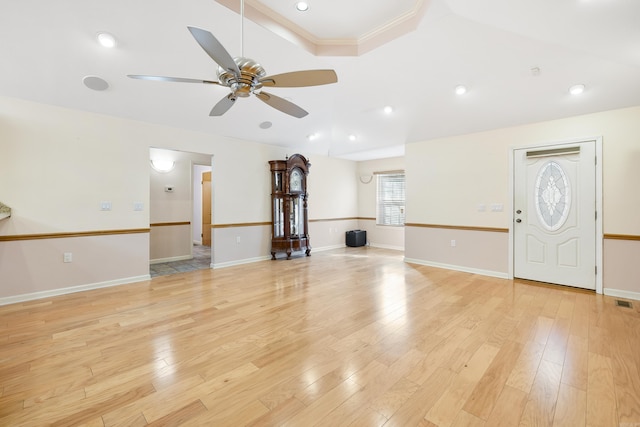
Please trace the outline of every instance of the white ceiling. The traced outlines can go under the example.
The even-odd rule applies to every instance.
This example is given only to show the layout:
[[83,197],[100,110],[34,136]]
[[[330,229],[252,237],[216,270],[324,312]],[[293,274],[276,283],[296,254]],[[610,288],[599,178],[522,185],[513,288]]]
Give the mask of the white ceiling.
[[[306,155],[321,154],[356,160],[402,155],[406,143],[624,107],[640,105],[640,0],[402,0],[372,2],[363,0],[308,0],[311,9],[303,14],[294,11],[294,1],[248,0],[247,6],[266,7],[323,41],[365,43],[364,38],[376,32],[376,48],[363,50],[359,56],[317,56],[263,21],[244,19],[244,55],[261,63],[269,74],[308,69],[336,69],[338,84],[300,88],[269,88],[269,93],[288,98],[310,112],[300,120],[276,111],[254,97],[240,100],[222,117],[208,117],[211,107],[229,92],[220,86],[132,80],[126,74],[146,74],[216,80],[216,66],[188,32],[187,25],[210,30],[233,56],[240,56],[240,15],[216,0],[171,1],[167,0],[60,0],[9,0],[4,2],[0,16],[0,94],[39,102],[282,146]],[[105,91],[93,91],[84,86],[81,79],[89,75],[101,76],[111,86]],[[95,36],[98,31],[109,31],[118,38],[117,48],[108,50],[98,45]],[[397,18],[422,9],[415,29]],[[568,95],[568,87],[577,83],[586,84],[586,91],[578,97]],[[452,90],[459,84],[468,85],[469,93],[457,97]],[[391,104],[395,110],[392,115],[384,115],[381,108]],[[258,127],[264,120],[274,123],[268,130]],[[535,66],[541,70],[538,77],[530,72]],[[306,139],[313,132],[319,136],[311,142]],[[349,141],[348,134],[358,135],[356,141]]]

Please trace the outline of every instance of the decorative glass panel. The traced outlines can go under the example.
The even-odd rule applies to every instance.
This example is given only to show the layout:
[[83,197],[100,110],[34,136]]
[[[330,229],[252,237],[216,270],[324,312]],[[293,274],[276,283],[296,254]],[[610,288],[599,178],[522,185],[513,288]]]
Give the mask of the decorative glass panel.
[[298,202],[300,198],[294,197],[290,199],[290,233],[292,238],[297,238],[300,231],[300,221],[299,214],[300,214]]
[[571,206],[571,190],[569,181],[562,167],[556,161],[550,161],[541,168],[538,174],[536,181],[534,200],[538,216],[543,227],[550,231],[556,231],[564,224],[567,219]]
[[274,175],[274,190],[280,192],[284,191],[283,190],[283,173],[281,172],[275,172]]
[[274,208],[273,223],[274,229],[273,231],[274,237],[280,237],[284,236],[284,213],[283,198],[274,198]]

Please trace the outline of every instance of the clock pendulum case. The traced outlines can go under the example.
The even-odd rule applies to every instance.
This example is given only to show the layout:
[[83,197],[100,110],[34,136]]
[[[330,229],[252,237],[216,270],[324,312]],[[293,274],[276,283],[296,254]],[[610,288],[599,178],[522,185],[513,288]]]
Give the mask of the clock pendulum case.
[[272,208],[271,259],[276,260],[276,253],[285,252],[289,260],[293,252],[304,251],[306,255],[310,256],[311,249],[308,232],[307,193],[307,180],[310,164],[306,158],[299,154],[295,154],[284,160],[275,160],[269,161],[271,174],[272,189],[271,194]]

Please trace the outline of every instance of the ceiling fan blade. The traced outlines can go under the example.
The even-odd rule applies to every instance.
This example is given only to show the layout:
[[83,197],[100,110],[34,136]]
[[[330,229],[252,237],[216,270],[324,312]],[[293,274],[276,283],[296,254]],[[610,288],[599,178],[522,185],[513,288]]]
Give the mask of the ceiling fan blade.
[[188,27],[189,30],[198,43],[213,60],[224,69],[232,73],[237,76],[240,75],[240,71],[236,63],[227,51],[217,39],[210,32],[194,27]]
[[229,94],[229,95],[221,99],[212,109],[209,115],[212,116],[220,116],[227,112],[235,103],[236,99],[233,94]]
[[220,85],[220,83],[216,81],[203,80],[197,79],[186,78],[172,77],[161,76],[139,75],[126,75],[129,77],[135,79],[155,81],[179,82],[190,83],[199,83]]
[[260,81],[264,86],[275,87],[301,87],[323,85],[337,82],[337,76],[334,70],[307,70],[303,71],[298,71],[263,77]]
[[280,111],[295,117],[297,118],[301,118],[307,115],[309,113],[303,109],[295,104],[282,98],[276,96],[263,91],[259,93],[255,93],[256,96],[264,102],[274,108]]

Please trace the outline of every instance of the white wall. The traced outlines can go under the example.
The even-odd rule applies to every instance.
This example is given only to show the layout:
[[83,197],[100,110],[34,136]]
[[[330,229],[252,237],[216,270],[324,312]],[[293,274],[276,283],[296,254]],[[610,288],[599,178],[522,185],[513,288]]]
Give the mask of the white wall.
[[374,173],[379,172],[405,170],[405,157],[393,157],[395,158],[382,159],[358,162],[357,168],[356,179],[358,190],[358,211],[360,219],[358,223],[358,228],[367,231],[367,237],[368,243],[372,246],[380,247],[399,250],[404,250],[405,243],[404,238],[405,231],[404,227],[381,226],[376,225],[377,183],[377,179]]
[[[406,150],[407,202],[407,223],[468,227],[509,228],[511,215],[508,209],[510,201],[509,186],[509,150],[514,147],[603,136],[603,233],[640,236],[640,222],[637,215],[640,210],[640,193],[635,188],[640,179],[640,106],[485,132],[407,144]],[[477,232],[457,233],[457,247],[464,250],[452,250],[448,238],[435,236],[436,229],[413,227],[406,234],[405,257],[434,264],[438,263],[506,275],[508,267],[508,234],[489,231],[484,235]],[[616,272],[612,270],[613,263],[606,261],[622,251],[630,245],[637,249],[638,241],[607,240],[605,247],[604,283],[605,293],[614,290],[624,291],[640,298],[640,267],[637,262],[616,263]],[[488,207],[493,203],[503,204],[505,208],[503,212],[477,211],[478,204],[484,204]],[[480,266],[475,253],[492,252],[492,257]],[[444,231],[451,236],[454,231]]]
[[[214,230],[213,264],[241,263],[269,256],[270,227],[261,225],[271,221],[269,159],[284,159],[289,149],[226,138],[217,138],[206,134],[51,106],[0,96],[0,200],[13,209],[11,218],[0,221],[0,303],[29,298],[42,292],[66,292],[71,287],[95,287],[147,279],[149,266],[150,188],[149,148],[154,147],[213,155],[213,214]],[[355,216],[357,211],[356,187],[352,179],[356,163],[318,156],[312,159],[310,214],[317,219],[333,218],[345,215]],[[180,221],[184,219],[170,208],[158,221]],[[63,252],[69,246],[74,256],[72,263],[62,263]],[[97,232],[88,237],[66,237],[60,233],[85,232]],[[346,196],[336,197],[328,188],[346,188]],[[112,211],[100,211],[100,201],[112,201]],[[134,211],[135,202],[145,203],[143,211]],[[240,243],[236,243],[237,233],[247,233]],[[55,232],[58,238],[40,238]],[[349,183],[340,177],[351,177]],[[96,269],[96,259],[102,264]]]

